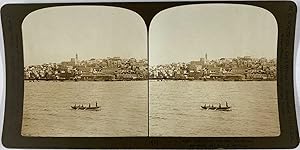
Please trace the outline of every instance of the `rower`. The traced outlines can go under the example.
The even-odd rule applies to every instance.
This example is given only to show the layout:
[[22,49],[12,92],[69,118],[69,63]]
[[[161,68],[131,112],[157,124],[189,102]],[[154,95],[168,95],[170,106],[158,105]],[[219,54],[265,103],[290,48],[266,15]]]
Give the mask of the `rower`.
[[228,103],[226,101],[226,107],[228,107]]
[[219,102],[219,108],[221,108],[221,104]]
[[96,103],[96,108],[97,106],[97,101]]
[[89,109],[90,107],[90,102],[89,104]]

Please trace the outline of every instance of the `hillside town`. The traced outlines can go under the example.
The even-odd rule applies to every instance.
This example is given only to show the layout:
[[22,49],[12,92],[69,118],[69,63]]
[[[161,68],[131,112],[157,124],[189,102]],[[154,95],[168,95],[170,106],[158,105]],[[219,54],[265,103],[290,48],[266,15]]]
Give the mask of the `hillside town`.
[[259,81],[266,80],[268,81],[277,80],[276,69],[276,58],[269,60],[265,58],[253,58],[249,56],[240,57],[234,58],[221,58],[214,60],[208,60],[207,54],[205,54],[205,57],[198,60],[192,61],[188,63],[175,63],[163,65],[150,66],[149,71],[149,78],[155,80],[201,80],[208,81],[206,80],[229,81]]
[[93,58],[88,60],[79,60],[77,53],[75,58],[71,58],[70,61],[64,61],[60,63],[47,63],[40,65],[31,65],[24,67],[24,79],[32,81],[39,80],[58,80],[63,81],[68,80],[81,81],[79,80],[88,81],[123,81],[146,80],[150,79],[151,80],[201,80],[205,81],[209,80],[224,81],[264,81],[262,80],[270,81],[277,80],[276,68],[276,58],[272,59],[260,58],[253,58],[248,56],[233,58],[221,58],[214,60],[209,60],[206,53],[205,57],[198,60],[191,61],[187,63],[174,63],[162,65],[150,66],[148,72],[148,60],[144,59],[138,60],[134,58],[125,59],[127,58],[113,57],[101,58],[97,59]]
[[89,60],[79,60],[77,53],[75,58],[71,58],[70,61],[66,61],[59,63],[47,63],[40,65],[31,65],[24,67],[24,79],[32,81],[39,80],[58,80],[63,81],[68,80],[81,81],[79,80],[90,81],[112,81],[135,80],[148,80],[148,63],[147,59],[143,59],[139,60],[132,58],[127,59],[118,57],[110,57],[102,59],[97,59],[93,58]]

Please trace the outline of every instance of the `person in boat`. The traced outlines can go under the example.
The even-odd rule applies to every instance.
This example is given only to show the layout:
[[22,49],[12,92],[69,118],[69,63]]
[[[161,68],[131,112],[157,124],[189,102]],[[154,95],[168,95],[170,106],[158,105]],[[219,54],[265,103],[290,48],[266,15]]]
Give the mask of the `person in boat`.
[[221,104],[219,102],[219,108],[221,108]]
[[227,101],[226,104],[227,109],[229,107]]
[[97,101],[96,103],[96,108],[97,106]]
[[90,108],[90,102],[88,107]]
[[203,106],[206,107],[206,104]]

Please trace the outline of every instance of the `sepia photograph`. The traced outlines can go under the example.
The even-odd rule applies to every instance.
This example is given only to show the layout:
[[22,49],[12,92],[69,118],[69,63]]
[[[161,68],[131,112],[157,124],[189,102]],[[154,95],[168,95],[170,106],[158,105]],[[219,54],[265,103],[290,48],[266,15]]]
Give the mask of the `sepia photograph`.
[[23,21],[22,28],[24,51],[24,108],[22,124],[22,136],[55,137],[120,137],[124,136],[177,137],[250,137],[279,136],[280,132],[278,108],[277,87],[277,45],[278,29],[276,20],[272,14],[263,8],[245,5],[219,4],[198,4],[173,7],[161,11],[155,15],[150,24],[149,31],[142,17],[133,11],[122,8],[107,6],[65,6],[40,9],[29,14]]
[[148,136],[148,71],[147,48],[147,30],[143,19],[135,12],[124,8],[105,6],[59,6],[40,9],[29,14],[22,23],[22,33],[24,52],[24,100],[21,136],[40,137],[115,137]]
[[295,88],[295,42],[297,14],[297,5],[291,1],[195,1],[133,2],[108,2],[79,3],[70,1],[63,3],[7,3],[1,7],[1,15],[3,51],[3,112],[2,146],[6,148],[34,149],[163,149],[231,149],[238,148],[259,149],[266,148],[277,149],[294,148],[299,145],[299,134],[297,124]]
[[280,134],[277,92],[277,42],[278,32],[276,19],[268,10],[254,6],[231,4],[202,4],[198,5],[188,5],[169,8],[158,13],[152,20],[149,31],[149,92],[150,103],[149,135],[156,137],[265,137],[279,136]]

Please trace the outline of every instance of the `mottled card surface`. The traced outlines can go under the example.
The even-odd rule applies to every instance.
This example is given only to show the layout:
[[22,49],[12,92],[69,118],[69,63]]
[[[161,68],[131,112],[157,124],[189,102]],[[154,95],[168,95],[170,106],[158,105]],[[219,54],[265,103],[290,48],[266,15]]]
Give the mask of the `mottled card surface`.
[[293,90],[293,60],[296,5],[292,2],[243,2],[130,2],[124,3],[8,4],[1,9],[6,59],[6,102],[3,139],[3,144],[8,147],[25,148],[198,148],[290,148],[298,145],[298,137]]

